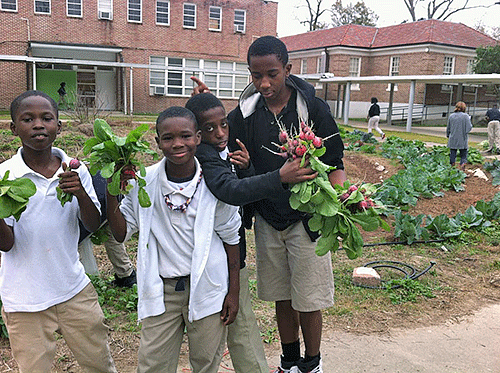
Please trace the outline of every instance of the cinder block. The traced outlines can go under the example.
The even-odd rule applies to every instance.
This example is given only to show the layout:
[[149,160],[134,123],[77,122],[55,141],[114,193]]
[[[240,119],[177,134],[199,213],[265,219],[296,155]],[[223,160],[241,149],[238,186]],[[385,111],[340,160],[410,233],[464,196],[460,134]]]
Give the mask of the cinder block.
[[365,286],[376,287],[380,286],[381,282],[380,276],[374,268],[368,267],[358,267],[353,270],[353,284],[360,286]]

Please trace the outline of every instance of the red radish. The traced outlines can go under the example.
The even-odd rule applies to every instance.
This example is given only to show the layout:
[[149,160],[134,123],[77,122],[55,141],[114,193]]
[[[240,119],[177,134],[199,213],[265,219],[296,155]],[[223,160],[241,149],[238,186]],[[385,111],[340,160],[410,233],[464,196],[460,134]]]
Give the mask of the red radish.
[[361,209],[367,209],[369,207],[367,201],[360,201],[358,205]]
[[339,200],[342,202],[348,199],[350,195],[348,194],[350,193],[345,192],[347,193],[342,193],[344,194],[340,195]]
[[315,137],[316,137],[312,131],[308,132],[306,134],[306,139],[311,141],[315,139]]
[[300,132],[299,137],[301,140],[306,140],[306,136],[305,132]]
[[136,176],[135,171],[131,169],[124,169],[123,171],[123,175],[126,176],[130,176],[128,177],[135,178]]
[[69,168],[72,169],[78,169],[80,167],[81,163],[78,159],[71,159],[69,162]]
[[300,157],[301,156],[302,156],[306,153],[307,149],[304,145],[300,144],[302,145],[297,146],[295,150],[295,154]]
[[316,137],[313,139],[313,143],[314,147],[319,148],[321,148],[323,145],[323,141],[320,137]]
[[288,133],[285,131],[283,131],[279,133],[279,139],[280,143],[282,143],[283,144],[287,142],[288,138]]
[[351,185],[348,190],[348,193],[351,193],[357,190],[358,189],[356,185]]

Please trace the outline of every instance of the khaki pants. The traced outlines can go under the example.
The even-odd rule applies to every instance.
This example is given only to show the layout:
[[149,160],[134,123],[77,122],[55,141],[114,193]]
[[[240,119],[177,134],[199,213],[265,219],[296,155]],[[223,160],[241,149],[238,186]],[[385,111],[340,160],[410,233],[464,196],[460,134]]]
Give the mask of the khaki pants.
[[90,284],[79,293],[69,300],[39,312],[11,312],[7,313],[2,309],[2,316],[8,331],[10,343],[13,355],[22,373],[50,373],[56,350],[56,343],[55,332],[60,333],[73,353],[80,366],[87,371],[92,373],[117,372],[111,356],[108,344],[108,328],[104,323],[104,316],[97,300],[97,294],[94,287]]
[[173,279],[164,279],[164,298],[166,310],[163,314],[146,318],[142,322],[141,337],[138,355],[138,373],[176,373],[184,330],[187,330],[189,353],[189,359],[193,373],[217,373],[224,351],[227,328],[223,325],[219,312],[192,323],[188,322],[188,310],[190,287],[189,279],[185,283],[185,291],[175,291],[177,280]]
[[227,344],[231,359],[236,373],[268,373],[269,369],[266,358],[260,333],[255,316],[252,309],[251,298],[248,283],[248,270],[246,266],[245,268],[240,269],[240,281],[239,310],[235,322],[228,326]]
[[489,148],[490,150],[494,148],[495,146],[497,150],[500,150],[500,121],[494,120],[488,123],[487,131],[488,135]]
[[276,301],[291,300],[292,308],[300,312],[314,312],[333,305],[334,285],[330,252],[323,256],[317,256],[315,252],[316,242],[312,242],[301,221],[294,224],[282,231],[278,231],[266,222],[261,216],[257,214],[254,227],[255,233],[258,291],[259,298],[266,301]]

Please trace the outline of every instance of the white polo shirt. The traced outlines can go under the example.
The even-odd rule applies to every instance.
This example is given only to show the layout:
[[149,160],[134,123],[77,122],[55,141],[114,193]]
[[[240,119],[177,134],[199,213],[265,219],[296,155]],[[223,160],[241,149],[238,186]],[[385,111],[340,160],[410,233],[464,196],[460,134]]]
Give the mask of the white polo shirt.
[[[0,164],[0,176],[10,169],[10,178],[27,177],[35,183],[37,191],[29,200],[27,207],[17,222],[12,217],[5,219],[6,224],[13,227],[15,244],[9,252],[2,252],[0,271],[0,295],[6,312],[38,312],[70,299],[81,291],[90,281],[86,275],[83,267],[79,260],[78,251],[79,228],[78,221],[80,210],[76,196],[62,208],[60,201],[56,198],[56,188],[59,182],[58,175],[63,172],[61,167],[50,179],[28,168],[21,155],[22,147],[12,158]],[[77,170],[83,186],[98,209],[100,205],[93,187],[91,176],[84,164]],[[53,153],[68,164],[70,159],[61,149],[52,148]]]

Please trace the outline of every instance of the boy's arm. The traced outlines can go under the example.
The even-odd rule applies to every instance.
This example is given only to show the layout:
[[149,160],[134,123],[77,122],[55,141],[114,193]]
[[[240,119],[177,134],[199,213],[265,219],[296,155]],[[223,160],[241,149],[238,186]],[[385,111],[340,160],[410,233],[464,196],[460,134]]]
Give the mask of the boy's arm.
[[73,194],[77,198],[80,209],[80,218],[83,224],[88,231],[93,232],[99,228],[100,224],[100,214],[98,209],[90,197],[82,184],[79,174],[76,172],[67,170],[67,166],[65,162],[61,163],[64,172],[58,175],[60,179],[59,186],[64,192]]
[[239,293],[240,285],[239,281],[240,261],[240,250],[238,244],[232,245],[223,242],[227,257],[229,274],[229,289],[224,301],[221,313],[221,319],[224,323],[225,326],[233,323],[237,315],[239,306]]
[[343,185],[344,183],[347,179],[345,171],[343,169],[339,169],[331,172],[330,173],[328,176],[329,180],[332,185]]
[[12,227],[6,224],[4,219],[0,219],[0,251],[7,252],[13,247],[14,243],[14,235]]
[[211,192],[220,200],[228,204],[238,206],[247,204],[268,198],[272,195],[284,191],[283,183],[288,184],[292,184],[312,179],[317,176],[311,169],[300,167],[300,159],[290,162],[285,162],[282,168],[265,174],[248,177],[240,179],[231,170],[226,161],[222,160],[217,152],[212,146],[205,144],[200,144],[195,155],[201,164],[205,181]]
[[119,242],[122,243],[125,239],[127,232],[127,223],[120,210],[119,205],[118,197],[110,194],[106,187],[106,214],[109,225],[114,238]]

